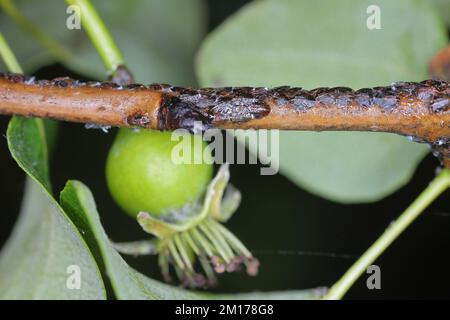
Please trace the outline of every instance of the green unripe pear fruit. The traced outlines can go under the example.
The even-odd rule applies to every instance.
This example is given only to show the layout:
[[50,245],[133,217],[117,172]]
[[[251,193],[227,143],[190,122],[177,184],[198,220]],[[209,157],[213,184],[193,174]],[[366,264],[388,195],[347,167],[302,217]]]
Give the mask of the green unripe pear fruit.
[[191,152],[202,152],[201,159],[205,153],[209,156],[207,163],[203,161],[199,164],[194,163],[184,164],[186,163],[177,164],[173,157],[173,150],[181,141],[171,141],[171,132],[162,132],[150,130],[144,130],[120,129],[108,155],[106,167],[106,175],[108,187],[114,199],[123,210],[135,219],[140,210],[156,216],[167,214],[172,210],[180,208],[199,199],[204,193],[213,173],[213,167],[209,153],[204,151],[208,144],[202,142],[202,148],[194,148],[194,140],[191,134]]

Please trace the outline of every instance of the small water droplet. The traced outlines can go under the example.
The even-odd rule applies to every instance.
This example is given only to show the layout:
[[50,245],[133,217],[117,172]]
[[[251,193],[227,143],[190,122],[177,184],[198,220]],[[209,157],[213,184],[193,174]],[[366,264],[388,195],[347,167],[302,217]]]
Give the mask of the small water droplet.
[[414,136],[407,136],[407,139],[410,141],[420,143],[425,143],[425,141],[421,138]]
[[24,83],[28,85],[34,84],[35,80],[35,78],[33,75],[32,77],[28,78]]
[[108,133],[108,132],[111,127],[112,126],[97,125],[99,124],[91,123],[86,123],[85,126],[86,129],[99,129],[103,131],[104,133]]

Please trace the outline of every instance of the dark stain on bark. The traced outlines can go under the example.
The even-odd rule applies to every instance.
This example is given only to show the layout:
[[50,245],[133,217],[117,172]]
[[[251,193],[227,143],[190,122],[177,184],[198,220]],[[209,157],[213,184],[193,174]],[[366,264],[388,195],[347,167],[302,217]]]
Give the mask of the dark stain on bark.
[[148,127],[150,120],[149,116],[147,112],[139,111],[134,111],[134,112],[126,117],[126,121],[128,125],[133,126],[144,127]]
[[213,119],[202,113],[197,110],[196,106],[191,103],[183,101],[177,97],[168,94],[164,94],[158,114],[158,130],[172,130],[180,128],[186,129],[192,133],[200,133],[213,126],[211,124]]

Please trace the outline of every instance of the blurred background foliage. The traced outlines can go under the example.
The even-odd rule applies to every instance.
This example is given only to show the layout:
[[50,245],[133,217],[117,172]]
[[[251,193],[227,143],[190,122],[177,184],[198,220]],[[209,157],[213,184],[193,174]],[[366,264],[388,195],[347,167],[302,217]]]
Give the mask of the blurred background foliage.
[[[289,85],[310,88],[321,86],[348,86],[356,88],[388,84],[396,80],[412,81],[427,78],[427,63],[434,53],[448,43],[449,1],[442,0],[362,1],[351,0],[337,1],[268,1],[135,0],[131,1],[93,1],[124,55],[138,83],[164,82],[188,86],[258,85],[263,86]],[[243,204],[228,226],[255,252],[262,264],[260,276],[252,278],[237,274],[222,276],[218,291],[285,290],[331,285],[433,178],[438,162],[429,153],[426,146],[413,143],[397,135],[364,133],[313,133],[283,132],[281,136],[281,175],[260,176],[258,165],[235,165],[231,167],[232,181],[244,194]],[[392,298],[450,297],[448,288],[450,259],[445,253],[450,244],[450,210],[448,192],[432,205],[427,211],[378,261],[382,269],[382,291],[368,291],[362,278],[350,292],[349,298]],[[21,13],[46,35],[58,41],[60,47],[54,51],[44,49],[30,33],[17,26],[9,16],[0,12],[0,28],[28,74],[49,78],[68,75],[79,79],[106,79],[104,68],[83,30],[68,30],[65,26],[67,16],[65,2],[20,0],[15,2]],[[99,130],[88,130],[78,124],[62,123],[50,167],[55,193],[60,191],[68,179],[76,178],[89,186],[94,194],[104,226],[111,238],[117,241],[142,239],[146,236],[133,220],[122,214],[109,195],[104,181],[104,162],[116,130],[105,134]],[[17,216],[24,187],[24,175],[11,158],[4,139],[0,143],[0,190],[2,197],[0,221],[0,245],[6,240]],[[381,6],[382,30],[366,29],[366,8],[370,3]],[[160,278],[154,258],[129,258],[128,262],[143,273]],[[1,117],[0,130],[5,133],[8,117]]]

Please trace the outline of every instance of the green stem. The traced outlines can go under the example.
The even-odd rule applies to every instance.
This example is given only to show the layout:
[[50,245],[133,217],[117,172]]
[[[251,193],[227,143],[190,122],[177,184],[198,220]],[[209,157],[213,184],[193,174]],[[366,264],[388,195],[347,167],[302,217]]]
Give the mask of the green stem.
[[6,40],[0,32],[0,55],[6,66],[9,71],[16,73],[23,73],[23,71],[16,58],[14,54],[8,44]]
[[206,238],[203,237],[197,229],[196,226],[189,231],[190,233],[197,242],[203,249],[209,257],[213,256],[213,254],[214,254],[210,245]]
[[3,9],[14,21],[17,25],[30,34],[45,48],[56,58],[61,61],[67,60],[68,52],[60,43],[56,41],[36,26],[26,17],[21,13],[15,5],[13,1],[9,0],[0,0],[0,5]]
[[221,246],[224,251],[227,255],[231,259],[235,256],[231,248],[225,239],[219,231],[210,223],[211,219],[206,219],[204,223],[205,226],[216,239]]
[[196,255],[200,255],[200,251],[199,249],[187,231],[181,233],[184,240],[192,249]]
[[359,258],[341,278],[338,282],[335,283],[323,299],[332,300],[341,299],[355,282],[367,269],[393,242],[424,210],[432,202],[450,186],[450,169],[443,169],[440,173],[404,212],[400,216],[397,220],[393,222],[368,250]]
[[124,59],[119,49],[115,43],[111,35],[100,17],[94,7],[89,0],[65,0],[70,5],[77,5],[80,9],[81,21],[91,41],[94,45],[109,73],[114,74],[119,66],[124,65],[125,63]]
[[182,241],[179,234],[177,233],[176,233],[173,238],[174,238],[174,242],[178,251],[179,252],[184,263],[188,270],[193,270],[193,268],[190,260],[185,246]]
[[185,266],[178,252],[172,239],[168,240],[168,247],[171,254],[173,258],[176,265],[179,268],[183,270],[185,269]]
[[143,240],[141,241],[137,241],[118,243],[112,243],[113,246],[118,252],[129,255],[140,256],[144,255],[157,254],[157,252],[156,245],[154,240]]
[[202,267],[205,272],[206,276],[208,280],[214,282],[216,279],[213,269],[212,269],[210,264],[206,258],[201,256],[199,257],[199,261]]
[[199,224],[198,226],[200,230],[204,233],[207,238],[213,245],[215,249],[227,264],[231,261],[232,257],[227,254],[226,250],[224,250],[219,242],[204,224]]
[[158,256],[158,263],[159,265],[163,276],[166,281],[170,281],[169,263],[168,262],[166,254],[166,252],[160,252],[160,253]]
[[239,254],[242,254],[248,258],[252,257],[252,255],[250,252],[236,236],[225,227],[218,222],[214,220],[211,220],[213,224],[215,224],[217,229],[226,237],[228,241]]

